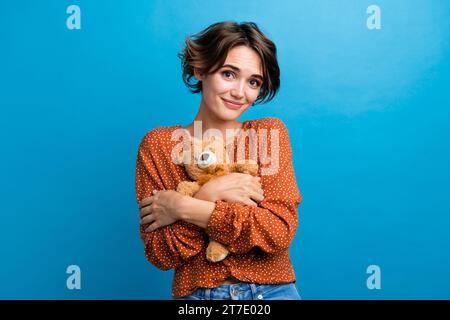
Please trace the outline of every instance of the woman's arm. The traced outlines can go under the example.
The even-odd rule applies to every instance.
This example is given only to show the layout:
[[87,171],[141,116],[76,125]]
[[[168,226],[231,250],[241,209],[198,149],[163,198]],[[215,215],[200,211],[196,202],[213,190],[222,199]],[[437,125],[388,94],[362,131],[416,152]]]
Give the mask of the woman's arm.
[[154,191],[154,195],[145,199],[139,203],[141,222],[142,225],[148,225],[145,231],[150,232],[173,223],[180,219],[202,228],[206,228],[215,206],[215,201],[221,200],[240,203],[256,207],[258,202],[262,201],[264,198],[260,182],[260,178],[241,173],[233,173],[228,175],[222,176],[211,180],[200,188],[193,198],[181,194],[173,190]]
[[[192,224],[180,220],[168,225],[160,228],[151,232],[145,232],[147,225],[140,225],[140,237],[144,244],[144,250],[146,258],[154,265],[160,269],[165,270],[178,267],[184,261],[191,258],[199,253],[205,245],[204,236],[204,230]],[[161,190],[165,188],[160,172],[162,169],[157,167],[155,157],[163,153],[158,144],[160,139],[158,130],[152,130],[145,136],[140,145],[137,157],[136,166],[136,192],[137,202],[140,203],[143,199],[151,196],[154,190]]]
[[184,221],[195,225],[203,229],[206,229],[212,213],[214,211],[215,203],[210,201],[201,200],[191,197],[186,197],[181,205],[184,209],[180,211],[179,218]]
[[206,229],[215,207],[215,201],[222,200],[229,202],[234,202],[256,207],[258,202],[262,201],[264,198],[260,182],[260,178],[241,173],[233,173],[228,175],[219,177],[210,181],[201,187],[199,191],[192,197],[187,197],[182,207],[184,208],[178,218]]
[[170,225],[179,220],[183,220],[199,227],[205,229],[215,205],[214,202],[201,200],[183,195],[173,190],[164,190],[162,191],[155,191],[153,196],[146,198],[139,203],[141,221],[141,225],[148,225],[144,232],[151,232],[165,226]]

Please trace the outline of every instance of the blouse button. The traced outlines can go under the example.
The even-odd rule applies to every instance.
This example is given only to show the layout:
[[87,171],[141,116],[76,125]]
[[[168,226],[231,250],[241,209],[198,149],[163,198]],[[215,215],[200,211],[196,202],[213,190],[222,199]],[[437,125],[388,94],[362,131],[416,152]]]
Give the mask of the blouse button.
[[257,297],[259,300],[263,299],[263,297],[260,293]]

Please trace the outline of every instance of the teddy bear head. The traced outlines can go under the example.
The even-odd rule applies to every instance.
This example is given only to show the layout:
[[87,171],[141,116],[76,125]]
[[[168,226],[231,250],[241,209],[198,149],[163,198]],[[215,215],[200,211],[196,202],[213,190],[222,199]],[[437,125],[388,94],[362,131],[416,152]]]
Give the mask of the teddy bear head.
[[203,140],[195,138],[195,137],[191,139],[190,148],[184,149],[182,150],[180,155],[181,159],[179,160],[184,166],[190,178],[196,181],[206,177],[217,176],[229,173],[229,163],[230,163],[228,155],[222,139],[217,137],[212,136]]

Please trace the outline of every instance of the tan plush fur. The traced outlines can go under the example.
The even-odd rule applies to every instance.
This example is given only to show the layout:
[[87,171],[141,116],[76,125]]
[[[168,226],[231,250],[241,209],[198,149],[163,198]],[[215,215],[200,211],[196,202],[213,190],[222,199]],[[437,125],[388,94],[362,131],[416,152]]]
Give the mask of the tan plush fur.
[[[194,196],[197,191],[206,183],[212,179],[234,172],[247,173],[256,176],[258,172],[258,166],[256,162],[249,160],[244,163],[235,164],[231,164],[221,138],[212,137],[205,140],[199,140],[195,138],[192,140],[191,149],[183,151],[178,161],[182,162],[189,176],[194,181],[181,181],[177,187],[177,191],[188,196]],[[206,253],[207,261],[214,262],[218,262],[225,259],[229,252],[224,245],[214,240],[210,239]],[[217,159],[216,162],[202,168],[199,165],[199,160],[206,150],[209,154],[213,153]]]

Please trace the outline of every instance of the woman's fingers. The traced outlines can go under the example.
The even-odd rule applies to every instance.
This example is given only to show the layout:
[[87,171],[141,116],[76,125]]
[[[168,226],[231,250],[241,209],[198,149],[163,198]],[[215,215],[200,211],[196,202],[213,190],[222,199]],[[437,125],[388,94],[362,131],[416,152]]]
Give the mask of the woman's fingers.
[[260,192],[252,192],[250,196],[252,199],[259,203],[260,202],[265,199],[264,198],[264,197],[262,193]]
[[139,201],[138,208],[140,209],[149,205],[151,205],[154,199],[154,197],[152,196],[145,198],[140,202]]
[[154,222],[145,229],[145,232],[151,232],[157,229],[160,226],[156,223],[158,222]]
[[252,177],[251,180],[252,184],[256,185],[261,187],[261,182],[259,177]]
[[254,180],[252,184],[251,185],[251,189],[252,193],[251,194],[252,198],[256,199],[260,199],[258,202],[263,200],[264,198],[264,193],[260,183]]
[[253,190],[258,193],[262,195],[264,194],[264,192],[260,184],[255,184],[257,185],[253,185]]
[[152,210],[151,206],[147,206],[140,209],[139,213],[140,219],[142,219],[146,216],[150,214],[152,211]]
[[156,219],[154,214],[149,214],[147,215],[142,218],[141,217],[140,223],[141,225],[146,224],[148,224],[154,222]]
[[245,204],[250,206],[257,207],[257,203],[248,198],[245,199]]

